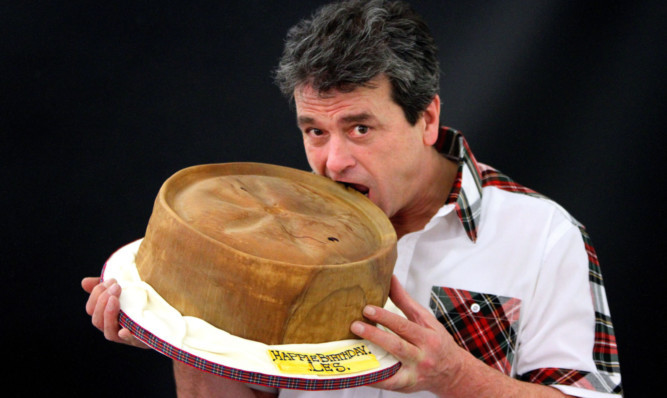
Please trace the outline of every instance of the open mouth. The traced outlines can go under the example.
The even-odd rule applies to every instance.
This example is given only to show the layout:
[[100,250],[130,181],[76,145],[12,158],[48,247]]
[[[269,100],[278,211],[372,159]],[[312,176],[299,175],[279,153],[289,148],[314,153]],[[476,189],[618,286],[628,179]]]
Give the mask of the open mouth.
[[347,187],[355,190],[368,197],[369,192],[369,188],[363,185],[359,184],[344,182],[340,181],[343,185]]

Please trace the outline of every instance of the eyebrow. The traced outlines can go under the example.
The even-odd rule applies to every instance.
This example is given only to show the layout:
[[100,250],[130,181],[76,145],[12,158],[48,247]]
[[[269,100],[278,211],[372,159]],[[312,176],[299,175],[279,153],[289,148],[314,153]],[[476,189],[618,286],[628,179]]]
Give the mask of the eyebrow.
[[[368,113],[364,112],[362,113],[349,115],[341,118],[341,121],[346,124],[366,122],[370,120],[375,120],[375,117]],[[311,117],[307,116],[299,116],[297,119],[297,125],[301,126],[315,123],[315,119]]]
[[370,114],[363,112],[365,113],[356,114],[345,116],[341,119],[344,123],[357,123],[369,121],[370,120],[375,118]]
[[297,125],[300,126],[301,126],[314,123],[314,119],[311,117],[303,116],[299,116],[297,119]]

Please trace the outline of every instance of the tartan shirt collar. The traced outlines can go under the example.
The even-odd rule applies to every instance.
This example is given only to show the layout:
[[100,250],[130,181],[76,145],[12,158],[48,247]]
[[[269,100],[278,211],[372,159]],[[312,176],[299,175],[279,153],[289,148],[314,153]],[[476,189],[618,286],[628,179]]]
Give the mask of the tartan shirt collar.
[[458,163],[457,175],[445,205],[453,204],[458,217],[471,241],[475,242],[477,238],[477,228],[479,224],[481,210],[482,188],[482,180],[481,169],[462,134],[457,130],[447,127],[441,127],[438,139],[434,145],[437,150],[444,156]]

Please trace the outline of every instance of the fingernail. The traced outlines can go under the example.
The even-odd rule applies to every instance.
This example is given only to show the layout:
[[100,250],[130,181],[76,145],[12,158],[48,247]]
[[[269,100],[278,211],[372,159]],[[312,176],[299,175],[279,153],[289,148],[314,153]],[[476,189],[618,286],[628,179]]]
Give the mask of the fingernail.
[[121,290],[120,286],[116,283],[115,283],[109,287],[108,291],[110,294],[118,296],[120,294]]
[[364,332],[364,325],[362,322],[356,321],[354,322],[353,322],[350,329],[354,334],[358,335]]
[[363,314],[367,316],[373,316],[377,313],[376,312],[375,308],[369,305],[367,306],[365,306],[363,310]]

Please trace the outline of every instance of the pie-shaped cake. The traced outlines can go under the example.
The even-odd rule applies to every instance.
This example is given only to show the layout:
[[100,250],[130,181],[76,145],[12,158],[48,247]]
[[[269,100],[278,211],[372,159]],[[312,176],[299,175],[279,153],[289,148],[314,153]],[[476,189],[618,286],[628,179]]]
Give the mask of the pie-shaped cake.
[[383,212],[360,193],[318,175],[285,167],[254,163],[228,163],[196,166],[181,170],[165,181],[158,194],[147,229],[136,258],[137,269],[142,279],[149,284],[171,305],[184,315],[198,317],[218,328],[240,337],[269,344],[314,343],[356,338],[348,329],[352,321],[362,319],[361,310],[365,304],[385,305],[396,255],[396,236],[391,224]]

